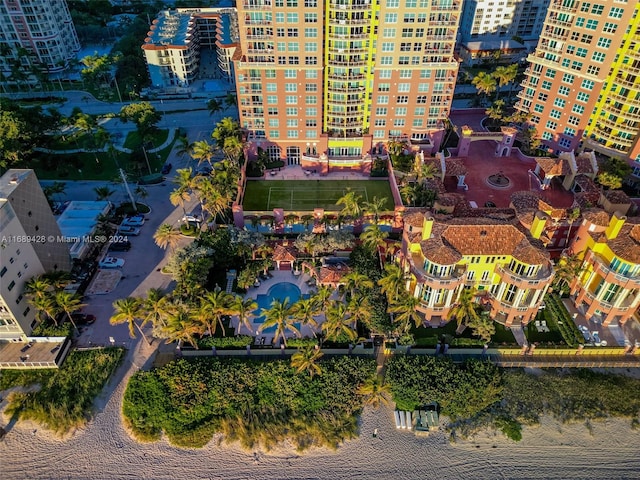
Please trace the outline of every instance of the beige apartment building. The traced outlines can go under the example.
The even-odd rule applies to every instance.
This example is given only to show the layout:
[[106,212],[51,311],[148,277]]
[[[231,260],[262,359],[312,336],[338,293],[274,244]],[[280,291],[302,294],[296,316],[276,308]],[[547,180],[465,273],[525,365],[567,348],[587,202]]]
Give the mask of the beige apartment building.
[[24,285],[30,278],[43,273],[56,270],[68,270],[72,267],[67,244],[59,240],[61,233],[33,170],[9,169],[0,179],[0,340],[22,340],[29,334],[37,322],[35,309],[29,306],[24,294]]
[[[4,0],[0,5],[0,47],[4,47],[0,56],[0,71],[11,72],[13,66],[16,62],[22,66],[25,71],[29,70],[32,65],[44,66],[48,72],[60,71],[67,67],[70,60],[75,58],[76,54],[80,51],[80,45],[67,4],[66,0]],[[24,49],[24,56],[20,49]]]
[[234,58],[241,126],[248,131],[253,154],[261,147],[274,159],[286,159],[287,164],[301,164],[306,168],[322,172],[338,169],[366,170],[373,156],[384,153],[384,144],[391,139],[405,138],[430,150],[438,149],[442,141],[445,121],[449,114],[458,67],[453,55],[462,1],[454,0],[245,0],[237,3],[239,28],[241,41]]
[[536,52],[528,56],[529,64],[517,108],[531,114],[531,120],[544,144],[556,152],[573,150],[582,145],[612,155],[635,160],[640,152],[637,141],[640,123],[640,37],[640,8],[638,2],[630,0],[551,0]]

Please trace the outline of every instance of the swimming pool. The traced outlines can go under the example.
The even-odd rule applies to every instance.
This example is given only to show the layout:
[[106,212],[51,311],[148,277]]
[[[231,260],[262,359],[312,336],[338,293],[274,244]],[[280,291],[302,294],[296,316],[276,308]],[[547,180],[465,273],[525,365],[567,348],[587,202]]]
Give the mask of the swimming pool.
[[[254,317],[253,322],[255,324],[262,324],[264,321],[264,316],[259,315],[262,309],[269,309],[273,300],[276,299],[282,301],[286,298],[288,298],[291,305],[302,297],[305,298],[309,295],[302,295],[301,290],[294,284],[287,282],[280,282],[275,284],[268,290],[267,294],[261,294],[257,296],[256,300],[258,307],[254,312],[254,314],[259,316]],[[277,327],[273,326],[266,329],[260,333],[274,333]],[[300,329],[300,323],[295,323],[296,328]]]

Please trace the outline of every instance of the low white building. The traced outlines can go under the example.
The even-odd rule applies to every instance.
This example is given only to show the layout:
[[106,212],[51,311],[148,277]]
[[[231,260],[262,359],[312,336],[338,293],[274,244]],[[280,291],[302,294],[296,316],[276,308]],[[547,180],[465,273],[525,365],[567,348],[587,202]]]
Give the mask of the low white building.
[[100,216],[108,214],[111,208],[110,202],[106,201],[72,201],[58,218],[57,222],[65,242],[68,246],[71,258],[74,259],[82,259],[91,249],[95,244],[95,238],[94,234],[99,223]]

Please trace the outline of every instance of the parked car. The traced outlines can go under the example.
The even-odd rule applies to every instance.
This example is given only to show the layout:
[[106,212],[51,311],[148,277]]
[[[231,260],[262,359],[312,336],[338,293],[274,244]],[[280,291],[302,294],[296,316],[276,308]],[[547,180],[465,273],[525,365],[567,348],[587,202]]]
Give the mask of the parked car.
[[[96,317],[91,314],[87,314],[79,312],[71,313],[71,317],[74,323],[78,326],[87,325],[91,325],[96,321]],[[56,320],[58,324],[61,324],[68,320],[68,317],[66,313],[62,312],[56,316]]]
[[172,164],[170,163],[166,163],[162,166],[161,173],[161,174],[166,175],[170,173],[172,169]]
[[114,242],[110,244],[108,250],[111,251],[126,251],[130,250],[131,246],[131,242],[127,240],[124,241]]
[[145,221],[145,219],[143,215],[138,215],[134,216],[128,217],[121,222],[121,226],[132,227],[139,227],[143,225]]
[[118,229],[119,234],[123,235],[127,235],[136,236],[140,234],[140,228],[129,226],[120,226]]
[[202,219],[200,215],[190,214],[192,215],[186,215],[181,219],[185,222],[198,224],[202,222]]
[[108,256],[99,262],[99,268],[122,268],[125,262],[124,259]]

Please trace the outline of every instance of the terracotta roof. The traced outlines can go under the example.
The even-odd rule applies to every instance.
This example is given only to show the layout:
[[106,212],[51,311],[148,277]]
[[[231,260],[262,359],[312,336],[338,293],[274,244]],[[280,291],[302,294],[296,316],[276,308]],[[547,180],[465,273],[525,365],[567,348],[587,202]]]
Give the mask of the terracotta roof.
[[579,155],[575,158],[577,166],[577,173],[582,174],[591,174],[595,173],[590,159],[585,156]]
[[405,225],[409,225],[415,227],[422,227],[426,211],[427,210],[421,210],[419,211],[414,211],[407,213],[403,216],[403,220]]
[[520,261],[530,264],[544,264],[548,262],[549,256],[542,243],[529,237],[515,225],[513,221],[515,217],[512,210],[511,216],[498,215],[498,218],[451,218],[445,223],[435,223],[432,238],[421,242],[420,247],[425,258],[440,264],[453,264],[459,261],[463,256],[480,255],[512,255]]
[[446,176],[466,175],[467,170],[462,160],[457,158],[445,158],[445,163],[446,173],[445,171]]
[[603,192],[604,197],[610,202],[614,204],[631,204],[632,202],[630,198],[623,191],[619,190],[608,190]]
[[590,192],[594,191],[596,192],[600,192],[600,189],[591,178],[583,174],[579,174],[574,178],[574,183],[580,187],[583,192]]
[[440,195],[437,199],[437,202],[442,206],[454,206],[458,203],[458,199],[455,195],[447,194],[442,194],[444,195]]
[[606,211],[599,209],[590,209],[582,212],[583,218],[592,224],[607,227],[610,221],[610,215]]
[[297,259],[298,251],[295,247],[289,246],[277,245],[274,249],[272,256],[272,260],[277,261],[294,261]]
[[625,224],[615,239],[607,240],[607,243],[616,256],[629,262],[636,264],[640,264],[640,225]]
[[331,284],[335,284],[340,282],[343,277],[351,272],[351,269],[345,264],[333,264],[331,265],[323,265],[320,269],[318,275],[318,279],[319,283],[324,284],[326,283]]
[[546,176],[550,176],[567,175],[572,173],[571,169],[567,160],[559,158],[537,157],[535,160],[536,162],[544,172]]
[[432,164],[435,172],[438,174],[442,174],[441,163],[438,159],[430,157],[429,158],[425,158],[424,163],[425,165],[430,164]]

